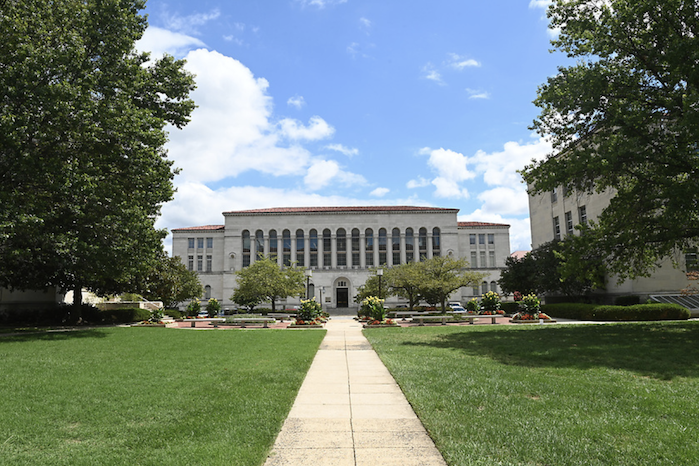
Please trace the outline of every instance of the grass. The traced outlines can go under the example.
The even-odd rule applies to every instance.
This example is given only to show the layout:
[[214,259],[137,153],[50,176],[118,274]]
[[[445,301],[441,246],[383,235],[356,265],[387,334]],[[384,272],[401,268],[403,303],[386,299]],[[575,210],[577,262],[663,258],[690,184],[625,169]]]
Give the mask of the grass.
[[325,332],[295,332],[279,330],[251,331],[197,331],[156,328],[106,328],[80,331],[0,337],[0,463],[18,465],[163,465],[259,465],[263,463],[288,412]]
[[695,322],[513,327],[508,326],[422,327],[364,331],[366,335],[399,384],[450,465],[590,465],[699,464],[699,323]]

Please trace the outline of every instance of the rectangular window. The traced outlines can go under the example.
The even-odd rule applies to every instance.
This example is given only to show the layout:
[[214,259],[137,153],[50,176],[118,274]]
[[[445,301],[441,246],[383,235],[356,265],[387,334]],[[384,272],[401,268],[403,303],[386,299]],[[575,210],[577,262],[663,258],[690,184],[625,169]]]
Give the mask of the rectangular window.
[[476,268],[478,267],[477,262],[477,252],[473,251],[471,253],[471,260],[470,267],[472,268]]
[[696,251],[692,251],[694,252],[689,252],[685,254],[685,259],[686,271],[689,272],[695,271],[699,271],[699,256]]
[[470,234],[469,237],[469,242],[471,245],[475,245],[476,243],[476,234]]
[[476,296],[479,295],[479,287],[477,286],[473,286],[472,289],[472,295]]
[[488,244],[490,245],[494,245],[494,234],[489,234],[487,235],[488,239]]
[[481,268],[485,268],[487,267],[486,256],[486,252],[484,251],[480,251],[480,258],[479,256],[480,262],[480,266]]
[[554,238],[554,239],[559,240],[561,239],[561,234],[559,217],[557,216],[553,218]]
[[213,247],[213,237],[207,237],[206,240],[206,248],[208,249],[212,249]]
[[566,235],[570,235],[573,234],[573,224],[572,213],[573,212],[569,211],[565,213],[566,229]]
[[331,238],[330,233],[331,232],[327,231],[323,233],[323,266],[328,268],[331,267],[331,258],[332,254],[331,249]]
[[580,206],[578,210],[579,210],[579,222],[581,225],[585,225],[587,223],[587,219],[586,206]]
[[207,272],[211,272],[212,270],[212,257],[211,255],[207,255],[206,258],[206,270]]
[[479,241],[479,245],[485,245],[485,241],[486,237],[485,234],[479,234],[478,237]]
[[197,270],[198,272],[202,272],[203,270],[203,260],[202,256],[197,256]]
[[556,203],[558,198],[558,192],[557,188],[553,188],[553,189],[551,193],[551,201],[552,203]]
[[190,256],[192,255],[188,256],[188,269],[189,271],[193,271],[194,269],[194,256]]
[[188,238],[188,248],[190,249],[194,249],[195,245],[195,238]]
[[197,248],[199,249],[203,249],[204,245],[204,238],[197,238]]
[[495,252],[496,251],[489,251],[489,267],[494,268],[496,267]]
[[351,245],[352,251],[352,266],[356,267],[360,266],[360,239],[358,235],[357,236],[353,235],[351,240],[352,246]]

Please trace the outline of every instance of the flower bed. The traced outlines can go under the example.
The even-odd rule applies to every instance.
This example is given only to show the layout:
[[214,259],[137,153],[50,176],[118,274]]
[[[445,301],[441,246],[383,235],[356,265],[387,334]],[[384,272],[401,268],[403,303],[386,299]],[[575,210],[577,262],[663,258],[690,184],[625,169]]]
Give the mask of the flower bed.
[[367,320],[363,327],[364,328],[372,328],[393,327],[399,327],[401,326],[392,319],[386,319],[384,320]]
[[555,323],[556,321],[546,314],[541,312],[537,313],[519,312],[512,317],[511,322],[516,323],[538,323],[540,320],[544,323]]
[[323,328],[323,323],[320,319],[310,320],[302,320],[298,319],[288,326],[288,328]]

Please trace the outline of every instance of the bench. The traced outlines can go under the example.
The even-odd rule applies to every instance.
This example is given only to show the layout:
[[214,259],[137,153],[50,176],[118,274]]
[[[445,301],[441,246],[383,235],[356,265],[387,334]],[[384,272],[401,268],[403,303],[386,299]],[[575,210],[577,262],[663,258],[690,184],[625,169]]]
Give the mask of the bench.
[[420,326],[424,326],[424,320],[433,321],[441,321],[441,325],[446,325],[447,319],[452,319],[454,315],[420,315],[412,314],[412,320],[418,319]]
[[271,317],[244,317],[242,318],[232,318],[232,322],[241,326],[241,328],[245,328],[247,323],[263,323],[263,328],[268,328],[268,323],[273,323],[277,321]]
[[406,320],[406,317],[415,315],[415,313],[410,311],[392,311],[387,314],[394,316],[396,318],[402,317],[402,320]]
[[267,316],[273,318],[281,320],[279,321],[289,320],[296,317],[296,313],[268,313]]
[[219,323],[219,322],[223,322],[227,319],[223,318],[199,318],[195,319],[184,319],[181,321],[186,322],[191,322],[191,327],[194,328],[196,327],[196,322],[212,322],[214,323],[214,327],[217,328]]
[[487,318],[491,318],[491,323],[496,324],[495,319],[499,317],[507,317],[503,314],[490,315],[476,314],[468,314],[461,311],[455,311],[452,313],[459,316],[460,318],[464,318],[469,320],[469,324],[473,324],[475,319],[479,317]]

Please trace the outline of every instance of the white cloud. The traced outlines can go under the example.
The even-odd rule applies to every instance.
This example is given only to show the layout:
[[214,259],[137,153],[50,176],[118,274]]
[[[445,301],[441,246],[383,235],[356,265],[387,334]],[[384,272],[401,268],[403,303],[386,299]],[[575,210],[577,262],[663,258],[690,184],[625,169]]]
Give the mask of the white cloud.
[[431,182],[436,188],[434,195],[440,198],[463,198],[465,199],[469,197],[468,190],[459,186],[458,182],[452,179],[441,177],[436,177]]
[[220,16],[220,12],[217,8],[207,13],[198,13],[186,16],[181,16],[177,14],[165,15],[165,27],[170,30],[174,30],[186,34],[198,34],[198,28],[204,25],[208,22],[216,19]]
[[306,105],[304,97],[296,95],[292,97],[287,100],[287,105],[300,109]]
[[447,84],[443,81],[441,74],[432,64],[428,62],[422,69],[424,79],[430,80],[435,82],[441,85]]
[[462,70],[468,67],[480,67],[481,63],[474,59],[470,59],[459,55],[454,53],[450,53],[449,56],[450,58],[447,64],[450,67],[458,70]]
[[499,187],[482,192],[478,195],[478,199],[483,203],[481,208],[486,213],[492,214],[513,215],[528,215],[528,197],[524,185],[520,184],[519,186],[511,187]]
[[475,174],[467,169],[467,165],[468,159],[462,154],[446,149],[441,148],[436,150],[431,150],[428,164],[440,177],[458,182],[474,178]]
[[369,194],[372,196],[378,197],[382,197],[389,193],[390,189],[382,187],[380,187],[375,189]]
[[518,218],[508,217],[497,214],[484,212],[480,209],[477,209],[471,213],[457,216],[459,221],[475,221],[497,223],[510,225],[509,236],[510,234],[510,252],[521,250],[531,250],[531,237],[530,222],[529,218]]
[[151,52],[152,58],[161,58],[165,52],[179,58],[185,56],[191,49],[207,47],[201,40],[187,35],[152,26],[148,26],[141,39],[137,42],[135,46],[137,50]]
[[417,180],[411,180],[407,182],[406,187],[410,189],[425,187],[430,186],[431,182],[427,179],[420,176]]
[[488,99],[490,98],[490,94],[488,92],[471,89],[466,88],[466,90],[469,95],[468,99]]
[[372,25],[372,22],[368,19],[362,16],[359,20],[360,24],[360,28],[368,34],[370,29]]
[[348,148],[341,144],[330,144],[326,146],[325,147],[325,148],[331,150],[342,153],[343,154],[350,157],[358,154],[359,150],[355,148]]
[[333,135],[335,130],[329,125],[319,116],[310,117],[309,126],[305,126],[297,120],[287,118],[280,121],[279,125],[281,129],[281,135],[293,140],[306,140],[313,141],[327,138]]
[[547,8],[552,2],[552,0],[530,0],[529,7],[530,8]]
[[332,160],[316,160],[310,166],[304,179],[305,186],[309,189],[315,191],[325,187],[331,184],[331,182],[349,187],[356,186],[363,186],[367,184],[366,180],[363,176],[349,172],[343,171],[338,163]]
[[307,7],[311,6],[316,7],[321,9],[329,6],[346,3],[348,0],[297,0],[303,7]]
[[486,183],[491,186],[513,186],[521,184],[521,177],[517,172],[534,159],[543,160],[552,150],[551,144],[540,137],[537,141],[527,144],[521,144],[517,142],[509,142],[505,143],[502,151],[489,154],[480,150],[472,157],[468,157],[468,165],[474,166],[477,173],[482,174]]

